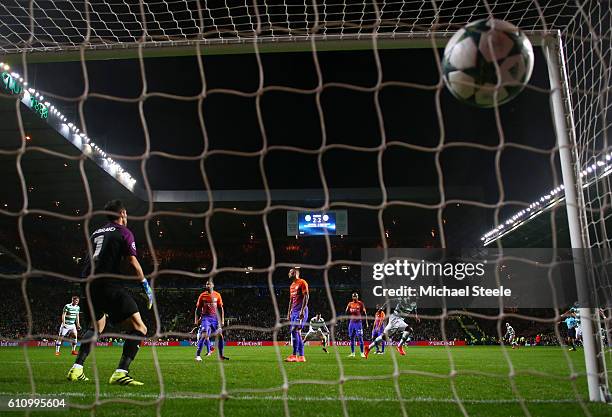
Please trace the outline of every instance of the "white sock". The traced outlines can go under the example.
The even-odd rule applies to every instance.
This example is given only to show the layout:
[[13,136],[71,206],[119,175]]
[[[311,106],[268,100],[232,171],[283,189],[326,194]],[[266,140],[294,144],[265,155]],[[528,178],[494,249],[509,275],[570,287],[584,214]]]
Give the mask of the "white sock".
[[116,372],[128,373],[128,371],[121,369],[116,369],[115,373]]
[[77,363],[73,364],[72,368],[81,369],[83,368],[83,366],[79,364],[75,364]]
[[374,341],[370,343],[369,347],[370,349],[375,346],[376,346],[382,341],[383,337],[384,336],[380,335]]
[[56,352],[59,352],[60,351],[60,347],[61,345],[56,343]]
[[402,336],[398,344],[399,347],[403,346],[404,344],[407,340],[409,336],[409,333],[407,332],[403,332]]

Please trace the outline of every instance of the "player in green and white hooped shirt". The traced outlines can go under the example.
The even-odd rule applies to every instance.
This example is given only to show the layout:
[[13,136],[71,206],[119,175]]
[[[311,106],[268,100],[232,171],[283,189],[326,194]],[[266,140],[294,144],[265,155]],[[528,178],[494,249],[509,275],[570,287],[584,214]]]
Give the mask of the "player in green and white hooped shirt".
[[319,313],[309,321],[309,330],[303,338],[303,342],[306,342],[309,338],[314,337],[322,341],[322,348],[325,353],[328,353],[327,346],[329,342],[329,338],[330,332],[326,325],[325,321],[322,317],[320,313]]
[[[409,317],[414,317],[418,323],[420,319],[417,313],[417,306],[416,302],[407,297],[397,299],[397,303],[392,313],[390,314],[388,323],[385,327],[383,333],[381,334],[365,348],[365,357],[367,358],[371,349],[380,345],[385,338],[390,343],[393,335],[401,335],[396,348],[400,355],[404,356],[405,352],[403,348],[404,344],[410,341],[411,335],[415,331],[405,322],[404,318]],[[384,308],[385,304],[380,308]]]
[[75,355],[77,354],[76,348],[77,344],[77,331],[81,329],[79,318],[80,311],[79,302],[79,296],[72,296],[72,302],[64,306],[62,314],[62,322],[59,330],[59,334],[55,344],[56,348],[55,355],[59,357],[62,339],[68,335],[72,335],[72,354]]

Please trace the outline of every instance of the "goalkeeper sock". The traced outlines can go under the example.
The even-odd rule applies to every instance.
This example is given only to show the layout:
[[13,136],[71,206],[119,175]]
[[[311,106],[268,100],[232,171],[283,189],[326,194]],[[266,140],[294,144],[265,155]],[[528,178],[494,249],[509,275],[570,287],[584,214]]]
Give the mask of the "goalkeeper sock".
[[361,353],[365,352],[364,351],[364,343],[363,336],[359,336],[359,344]]
[[350,338],[350,341],[351,353],[354,353],[355,349],[355,336],[353,333]]
[[386,342],[383,340],[381,344],[382,348],[382,351],[384,354]]
[[[129,372],[129,366],[136,356],[140,347],[140,340],[136,339],[126,339],[124,343],[122,356],[116,369],[126,370],[124,371]],[[128,335],[139,337],[143,337],[146,335],[141,332],[136,330],[132,330]]]
[[[96,340],[90,340],[84,343],[82,342],[76,359],[75,364],[82,366],[90,352],[93,344]],[[94,329],[88,329],[83,336],[83,340],[91,339],[94,335]]]

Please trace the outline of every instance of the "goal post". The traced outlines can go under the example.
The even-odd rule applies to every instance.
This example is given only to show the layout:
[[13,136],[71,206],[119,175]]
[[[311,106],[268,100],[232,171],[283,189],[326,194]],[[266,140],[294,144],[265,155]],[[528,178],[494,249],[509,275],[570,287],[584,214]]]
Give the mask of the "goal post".
[[[548,71],[551,90],[550,96],[553,121],[559,152],[565,195],[565,201],[571,245],[575,255],[574,266],[579,298],[588,299],[589,283],[589,273],[587,269],[588,255],[582,250],[589,247],[587,239],[588,230],[585,226],[585,207],[582,194],[581,170],[577,164],[575,151],[577,146],[566,69],[561,35],[558,31],[554,36],[549,36],[544,40],[543,45]],[[590,401],[605,402],[612,402],[608,386],[608,378],[600,331],[594,331],[600,328],[599,314],[594,307],[580,307],[581,322],[589,396]]]

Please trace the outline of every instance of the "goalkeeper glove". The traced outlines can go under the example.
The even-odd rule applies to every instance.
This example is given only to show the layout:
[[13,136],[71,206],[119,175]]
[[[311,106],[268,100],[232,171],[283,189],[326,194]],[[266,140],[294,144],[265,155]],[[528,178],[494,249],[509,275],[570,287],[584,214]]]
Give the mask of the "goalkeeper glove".
[[151,309],[153,304],[153,292],[146,278],[144,278],[141,283],[146,295],[148,299],[148,309]]

